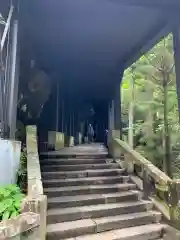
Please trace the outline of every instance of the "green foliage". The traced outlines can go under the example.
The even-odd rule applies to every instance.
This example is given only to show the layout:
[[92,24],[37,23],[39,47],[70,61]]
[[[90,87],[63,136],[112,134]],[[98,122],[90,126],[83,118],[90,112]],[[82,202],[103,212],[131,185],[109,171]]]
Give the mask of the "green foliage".
[[17,182],[18,186],[22,189],[21,190],[25,192],[26,191],[27,179],[27,157],[26,148],[22,148],[20,160],[20,164],[19,169],[17,175]]
[[0,221],[9,219],[9,218],[17,216],[20,212],[20,206],[24,196],[21,192],[19,187],[15,185],[9,185],[5,187],[0,187]]
[[[179,132],[180,128],[179,121],[179,117],[177,101],[175,75],[172,39],[172,35],[170,35],[160,42],[146,54],[144,55],[135,63],[125,71],[123,82],[121,87],[122,97],[122,112],[123,120],[128,121],[129,105],[132,100],[132,94],[133,94],[134,108],[134,145],[137,150],[161,169],[165,171],[167,163],[171,163],[174,175],[174,177],[180,178],[180,137]],[[133,77],[134,85],[133,93],[129,83]],[[166,156],[170,156],[168,162]],[[174,149],[178,150],[174,153]]]

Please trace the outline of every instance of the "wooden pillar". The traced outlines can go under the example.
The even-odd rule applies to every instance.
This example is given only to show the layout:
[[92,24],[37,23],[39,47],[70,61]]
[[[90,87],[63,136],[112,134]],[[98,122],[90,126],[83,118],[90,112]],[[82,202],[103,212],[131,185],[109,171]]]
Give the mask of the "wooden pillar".
[[70,121],[69,116],[69,108],[67,102],[65,108],[66,109],[65,114],[64,121],[64,125],[66,136],[69,136],[70,135],[70,131],[69,124],[70,123],[69,119]]
[[113,130],[114,128],[114,100],[111,100],[109,103],[109,110],[108,115],[109,125],[108,126],[109,130]]
[[114,95],[114,102],[113,100],[114,104],[114,130],[120,131],[119,132],[119,136],[121,140],[122,138],[122,129],[121,114],[121,101],[120,86],[120,81],[119,84],[116,85]]
[[180,121],[180,28],[176,28],[173,32],[173,38],[174,54],[175,69],[176,75],[176,87],[178,102],[179,118]]
[[[10,135],[10,139],[15,139],[16,122],[17,106],[18,91],[19,77],[19,72],[17,72],[17,53],[18,35],[18,20],[14,20],[12,34],[12,42],[11,59],[11,63],[10,70],[11,68],[10,75],[10,90],[9,109],[9,119]],[[4,116],[1,116],[2,120],[1,120],[4,125]],[[2,107],[4,107],[4,104],[2,104]]]
[[99,102],[98,100],[94,106],[95,110],[95,124],[96,140],[99,142],[104,142],[105,130],[106,129],[108,128],[108,101],[106,100],[100,100]]
[[57,82],[56,95],[56,132],[60,131],[59,130],[59,107],[60,109],[59,102],[59,82]]
[[112,109],[111,102],[109,102],[108,111],[108,130],[112,129]]
[[83,131],[81,119],[80,112],[79,114],[78,109],[77,107],[75,114],[75,126],[74,130],[75,142],[77,144],[82,144],[82,137]]

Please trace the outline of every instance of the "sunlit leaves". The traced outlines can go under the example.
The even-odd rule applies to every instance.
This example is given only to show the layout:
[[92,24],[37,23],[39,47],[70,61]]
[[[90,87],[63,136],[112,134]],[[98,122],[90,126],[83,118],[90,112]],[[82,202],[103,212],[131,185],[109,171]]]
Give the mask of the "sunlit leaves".
[[22,195],[19,188],[15,185],[11,184],[4,187],[0,187],[0,221],[2,220],[6,220],[11,217],[14,217],[18,215],[20,211],[20,207],[22,200],[24,197],[23,193]]
[[[172,42],[172,35],[169,35],[159,43],[146,54],[144,55],[135,63],[125,71],[124,77],[122,85],[123,91],[122,109],[124,114],[123,116],[126,121],[128,120],[128,115],[129,103],[131,102],[132,92],[130,85],[130,82],[133,78],[134,84],[134,88],[133,92],[134,100],[134,132],[135,138],[139,138],[136,146],[141,153],[155,164],[161,168],[163,168],[163,161],[165,152],[164,145],[164,114],[165,88],[167,91],[167,99],[166,97],[167,104],[166,109],[167,121],[171,143],[173,149],[177,147],[180,149],[180,134],[179,115],[177,101],[175,74],[174,57]],[[175,157],[172,157],[173,166],[180,169],[180,156],[177,162]],[[147,133],[148,129],[152,129],[151,134]]]

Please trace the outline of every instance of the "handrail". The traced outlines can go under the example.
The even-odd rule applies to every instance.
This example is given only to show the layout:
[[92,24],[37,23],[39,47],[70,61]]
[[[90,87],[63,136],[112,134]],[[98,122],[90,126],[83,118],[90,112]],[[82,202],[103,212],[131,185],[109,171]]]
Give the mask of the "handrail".
[[[143,185],[143,199],[152,199],[155,205],[163,214],[170,222],[176,228],[180,229],[180,180],[173,180],[149,161],[140,154],[133,149],[125,142],[116,137],[116,133],[112,131],[109,135],[109,150],[114,159],[120,159],[124,154],[124,161],[122,161],[123,166],[129,174],[133,174],[131,178],[134,182],[138,185],[140,178],[142,182],[140,189]],[[139,179],[135,179],[138,177]]]
[[37,136],[37,127],[35,126],[27,126],[26,131],[26,138],[27,156],[27,160],[28,190],[28,194],[27,198],[23,201],[22,208],[22,212],[33,212],[39,214],[40,218],[40,224],[39,228],[38,237],[37,239],[44,240],[46,239],[46,226],[47,204],[47,198],[43,193],[43,187],[41,177],[40,163],[39,159],[38,148],[37,143],[38,145]]
[[134,162],[138,165],[142,165],[148,172],[148,174],[152,176],[159,184],[163,184],[167,185],[168,182],[171,181],[171,177],[170,179],[167,175],[154,165],[148,160],[141,155],[141,154],[134,150],[125,142],[117,138],[115,138],[116,143],[120,145],[124,151],[125,151],[130,154],[133,158],[133,162]]
[[26,138],[27,156],[27,169],[28,187],[28,195],[31,196],[42,195],[43,193],[43,188],[41,178],[41,173],[39,159],[37,143],[37,131],[36,126],[27,126],[26,134]]

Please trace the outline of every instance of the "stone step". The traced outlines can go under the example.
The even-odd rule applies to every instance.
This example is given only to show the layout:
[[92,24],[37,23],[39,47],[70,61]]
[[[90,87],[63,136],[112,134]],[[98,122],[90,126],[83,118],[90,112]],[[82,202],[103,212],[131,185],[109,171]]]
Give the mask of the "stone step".
[[[75,238],[71,238],[71,239],[72,240],[114,240],[156,240],[162,236],[165,226],[160,224],[148,224],[148,225],[131,227],[118,230],[114,230],[102,233],[95,234],[82,236]],[[70,239],[66,239],[66,240],[70,240]]]
[[[117,215],[113,217],[100,218],[94,219],[85,219],[76,221],[59,223],[55,224],[49,224],[47,227],[47,240],[57,240],[66,238],[75,237],[82,235],[89,234],[93,234],[89,236],[83,236],[79,239],[87,239],[91,240],[91,236],[92,236],[92,239],[97,239],[94,237],[99,235],[99,239],[107,240],[114,239],[122,239],[120,237],[125,237],[123,239],[133,239],[131,238],[126,238],[134,235],[139,237],[145,235],[145,231],[142,231],[145,227],[149,236],[150,232],[150,229],[148,229],[146,224],[150,224],[159,222],[161,218],[161,214],[157,213],[158,212],[148,211],[150,212],[132,213],[134,214]],[[154,225],[156,230],[155,233],[159,232],[154,236],[160,237],[160,233],[163,228],[156,228],[160,224]],[[110,231],[104,234],[110,234],[109,236],[107,235],[103,238],[103,234],[98,234],[94,236],[95,233],[100,233],[106,231]],[[140,228],[132,228],[135,226],[139,226],[144,225]],[[116,229],[121,229],[123,230],[111,231]],[[143,238],[146,239],[154,239],[152,238]],[[152,235],[154,232],[151,227],[152,231]],[[116,236],[119,238],[112,238]],[[119,233],[118,235],[115,233]]]
[[128,201],[136,201],[140,199],[140,193],[137,191],[129,191],[125,192],[118,193],[102,194],[94,194],[86,195],[72,196],[60,197],[52,198],[48,198],[48,208],[65,208],[82,206],[89,205],[104,204],[121,202]]
[[109,164],[105,163],[106,164],[84,164],[68,165],[47,165],[41,166],[41,170],[44,171],[76,171],[92,169],[97,169],[95,170],[102,169],[116,169],[120,168],[120,165],[117,163],[113,163]]
[[106,161],[109,162],[111,161],[112,163],[113,160],[102,158],[96,159],[90,158],[86,159],[80,158],[68,158],[66,159],[41,159],[41,165],[66,165],[83,164],[95,164],[106,163]]
[[108,184],[121,183],[125,183],[130,182],[130,177],[128,176],[111,176],[107,177],[97,177],[81,178],[77,178],[59,179],[55,179],[43,180],[43,185],[45,188],[52,187],[60,187],[71,186],[88,185],[95,185]]
[[121,184],[102,185],[98,185],[80,186],[75,186],[56,188],[44,188],[44,193],[49,197],[72,196],[87,194],[101,194],[117,192],[125,191],[130,190],[134,190],[136,189],[136,185],[132,183],[123,183]]
[[105,176],[111,176],[122,175],[126,172],[125,171],[124,169],[101,169],[95,170],[96,169],[92,170],[76,171],[62,172],[64,171],[46,172],[42,172],[42,177],[46,179],[53,179],[60,178],[58,179],[71,178],[79,178],[88,177]]
[[89,153],[78,151],[80,152],[75,151],[77,152],[67,152],[61,153],[57,151],[58,152],[54,151],[50,151],[52,152],[41,152],[40,154],[40,158],[45,158],[52,159],[56,158],[60,159],[65,158],[78,158],[87,159],[91,158],[96,159],[104,159],[109,155],[105,152],[103,152],[98,154],[95,152],[89,152]]
[[133,202],[126,202],[120,203],[104,204],[94,205],[78,207],[66,208],[57,208],[48,210],[47,215],[47,220],[48,224],[52,223],[56,223],[69,221],[73,221],[82,219],[93,218],[97,218],[109,216],[114,216],[122,214],[134,213],[143,212],[152,208],[152,203],[148,201],[135,201]]

